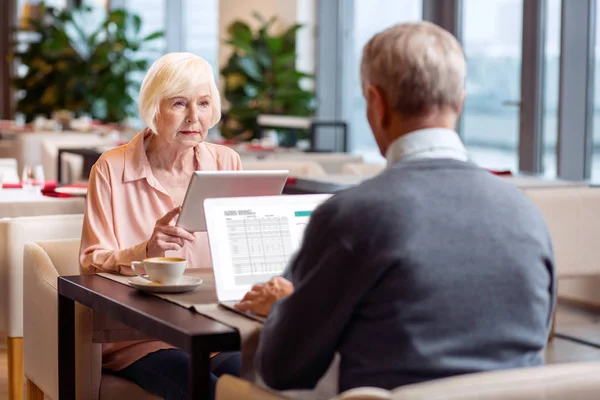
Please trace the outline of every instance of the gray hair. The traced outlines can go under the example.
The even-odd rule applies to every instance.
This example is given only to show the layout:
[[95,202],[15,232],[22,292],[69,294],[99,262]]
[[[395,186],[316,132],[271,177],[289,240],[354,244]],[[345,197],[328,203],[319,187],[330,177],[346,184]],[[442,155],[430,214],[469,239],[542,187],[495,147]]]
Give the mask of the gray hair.
[[384,92],[390,106],[402,115],[414,115],[425,114],[433,110],[448,107],[458,110],[463,100],[466,71],[466,61],[460,44],[452,34],[436,25],[428,22],[422,22],[398,24],[375,35],[364,47],[361,64],[361,79],[364,91],[371,84]]

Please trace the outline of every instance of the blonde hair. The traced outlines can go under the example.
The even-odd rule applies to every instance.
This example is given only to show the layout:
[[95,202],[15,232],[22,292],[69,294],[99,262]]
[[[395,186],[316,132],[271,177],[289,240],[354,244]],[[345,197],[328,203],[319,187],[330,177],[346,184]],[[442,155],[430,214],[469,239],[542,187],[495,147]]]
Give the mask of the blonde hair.
[[221,119],[221,103],[219,91],[216,86],[212,68],[209,63],[200,57],[188,52],[175,52],[165,54],[153,63],[145,76],[141,86],[138,105],[140,116],[148,128],[156,134],[156,119],[159,114],[161,100],[178,96],[195,95],[191,91],[196,89],[199,85],[208,83],[210,92],[212,109],[211,128]]
[[451,107],[458,111],[463,100],[466,71],[466,61],[460,44],[452,34],[436,25],[428,22],[422,22],[398,24],[377,34],[364,46],[361,63],[361,79],[364,91],[371,84],[384,92],[390,106],[402,115],[416,115],[425,114],[437,108]]

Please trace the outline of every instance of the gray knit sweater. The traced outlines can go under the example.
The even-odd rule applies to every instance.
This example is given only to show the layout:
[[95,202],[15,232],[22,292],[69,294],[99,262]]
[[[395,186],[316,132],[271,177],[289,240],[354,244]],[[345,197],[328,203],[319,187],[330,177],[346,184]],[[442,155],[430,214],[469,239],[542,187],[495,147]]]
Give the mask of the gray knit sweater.
[[555,271],[550,236],[542,215],[517,188],[470,163],[447,159],[424,159],[398,163],[376,177],[356,187],[337,194],[315,211],[306,230],[303,245],[286,273],[295,285],[294,294],[276,304],[264,326],[256,359],[258,370],[268,385],[278,390],[312,388],[327,369],[336,351],[341,355],[339,391],[366,385],[387,388],[472,372],[543,364],[542,352],[548,337],[555,300]]

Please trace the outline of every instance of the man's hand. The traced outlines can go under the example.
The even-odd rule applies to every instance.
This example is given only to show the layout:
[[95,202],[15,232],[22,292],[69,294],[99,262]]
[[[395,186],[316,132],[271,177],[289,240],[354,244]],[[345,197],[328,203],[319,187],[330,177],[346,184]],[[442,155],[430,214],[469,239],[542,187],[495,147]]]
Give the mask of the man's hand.
[[288,296],[292,294],[294,290],[293,284],[289,281],[281,277],[274,277],[268,283],[254,285],[250,291],[245,295],[241,302],[235,305],[235,308],[241,311],[250,311],[261,316],[267,316],[275,302],[280,299]]

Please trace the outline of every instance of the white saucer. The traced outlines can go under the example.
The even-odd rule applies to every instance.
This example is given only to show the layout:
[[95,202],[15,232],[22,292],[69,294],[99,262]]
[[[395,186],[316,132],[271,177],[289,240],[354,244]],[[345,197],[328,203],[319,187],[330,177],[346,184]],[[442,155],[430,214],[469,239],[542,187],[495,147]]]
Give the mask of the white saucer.
[[197,288],[203,281],[199,278],[187,276],[182,276],[177,284],[169,285],[152,282],[140,276],[136,276],[128,280],[128,283],[135,288],[144,291],[151,293],[181,293],[191,291]]
[[67,186],[63,187],[56,187],[55,192],[59,193],[72,195],[77,196],[86,196],[87,194],[87,188],[83,187],[70,187]]

